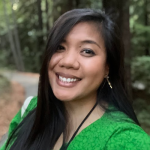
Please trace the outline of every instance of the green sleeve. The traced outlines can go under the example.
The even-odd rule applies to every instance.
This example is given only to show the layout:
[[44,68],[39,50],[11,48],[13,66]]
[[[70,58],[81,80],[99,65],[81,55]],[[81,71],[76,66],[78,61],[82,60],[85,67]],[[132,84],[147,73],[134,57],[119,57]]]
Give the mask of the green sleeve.
[[105,150],[150,150],[150,137],[139,127],[137,128],[129,128],[119,129],[115,132],[114,133],[110,138],[107,143],[106,148]]
[[[22,117],[21,114],[21,108],[19,111],[16,115],[12,120],[9,126],[8,137],[9,138],[11,134],[14,130],[19,124],[23,119],[23,117],[24,119],[26,115],[37,106],[37,97],[33,97],[28,106],[23,115]],[[2,147],[1,146],[0,150],[5,150],[7,140]]]

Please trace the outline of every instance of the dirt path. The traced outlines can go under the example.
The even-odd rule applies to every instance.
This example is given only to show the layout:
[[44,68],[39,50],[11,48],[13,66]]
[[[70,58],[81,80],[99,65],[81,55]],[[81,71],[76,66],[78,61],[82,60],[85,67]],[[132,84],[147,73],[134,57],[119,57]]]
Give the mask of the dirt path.
[[0,140],[3,140],[0,143],[0,147],[4,140],[5,140],[7,136],[4,136],[2,139],[2,136],[8,132],[8,129],[10,122],[15,115],[19,110],[23,103],[25,98],[25,92],[23,87],[18,83],[14,81],[12,81],[11,84],[11,90],[9,94],[8,95],[4,95],[3,98],[1,96],[0,101]]
[[22,105],[25,99],[29,96],[33,96],[37,95],[38,80],[39,76],[38,74],[28,73],[14,72],[10,72],[6,71],[4,72],[0,72],[0,73],[11,81],[11,89],[10,93],[4,94],[6,95],[2,98],[0,98],[0,147],[7,138],[7,134],[5,135],[3,134],[7,133],[10,122],[17,112],[18,112]]
[[29,97],[30,96],[35,96],[37,95],[38,83],[39,78],[39,74],[31,73],[19,72],[15,72],[3,71],[5,72],[1,72],[5,77],[12,81],[15,81],[19,83],[24,87],[25,91],[25,98]]

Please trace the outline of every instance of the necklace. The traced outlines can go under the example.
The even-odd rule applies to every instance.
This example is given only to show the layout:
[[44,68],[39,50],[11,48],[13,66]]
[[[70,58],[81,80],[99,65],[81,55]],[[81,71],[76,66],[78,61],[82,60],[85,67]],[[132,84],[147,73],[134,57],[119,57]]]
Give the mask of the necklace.
[[67,150],[68,147],[71,142],[75,137],[77,133],[83,124],[90,115],[97,105],[97,101],[96,103],[90,111],[83,120],[80,124],[76,130],[67,144],[65,144],[65,138],[63,135],[63,143],[60,149],[61,150]]

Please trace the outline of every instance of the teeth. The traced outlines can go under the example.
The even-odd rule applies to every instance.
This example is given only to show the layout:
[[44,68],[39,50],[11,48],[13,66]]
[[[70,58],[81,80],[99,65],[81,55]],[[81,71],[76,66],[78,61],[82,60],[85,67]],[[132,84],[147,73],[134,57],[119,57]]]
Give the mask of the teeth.
[[71,79],[69,78],[68,77],[67,82],[71,82]]
[[73,78],[66,78],[59,76],[59,79],[64,82],[68,82],[68,83],[77,81],[77,79]]
[[61,79],[65,82],[68,80],[65,78]]

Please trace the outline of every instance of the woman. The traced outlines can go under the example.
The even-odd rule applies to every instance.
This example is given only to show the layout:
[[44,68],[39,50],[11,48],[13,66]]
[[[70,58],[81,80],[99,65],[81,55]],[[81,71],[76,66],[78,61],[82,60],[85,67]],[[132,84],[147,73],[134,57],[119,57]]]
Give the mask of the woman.
[[65,13],[56,21],[50,33],[48,40],[44,59],[40,74],[38,93],[38,97],[34,97],[31,101],[22,117],[20,111],[12,121],[9,132],[9,139],[2,149],[19,150],[48,150],[52,149],[57,150],[59,149],[64,150],[119,150],[150,150],[150,140],[148,136],[141,128],[131,105],[126,95],[124,77],[123,52],[123,48],[120,39],[119,33],[117,32],[115,23],[104,12],[88,9],[76,9]]

